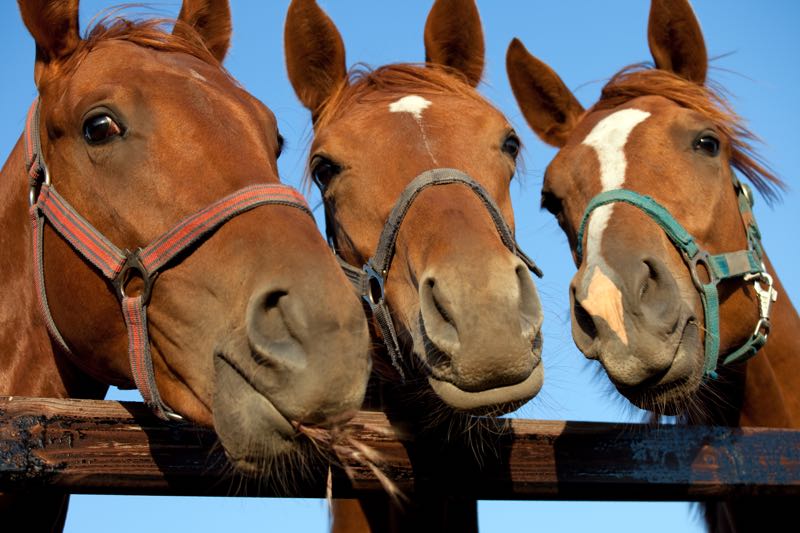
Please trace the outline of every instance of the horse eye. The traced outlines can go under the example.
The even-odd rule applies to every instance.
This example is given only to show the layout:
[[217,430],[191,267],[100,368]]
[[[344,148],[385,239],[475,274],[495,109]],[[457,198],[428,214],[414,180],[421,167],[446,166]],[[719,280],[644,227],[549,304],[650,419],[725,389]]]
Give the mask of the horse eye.
[[561,199],[560,199],[550,192],[544,191],[541,196],[541,208],[546,210],[555,216],[559,216],[563,210],[563,205]]
[[694,145],[694,150],[701,150],[710,156],[714,156],[718,155],[720,148],[720,141],[715,137],[707,134],[702,136],[695,140]]
[[312,178],[319,187],[323,188],[327,187],[331,180],[341,171],[340,167],[329,159],[322,156],[316,156],[312,159],[311,166],[311,170]]
[[501,149],[514,159],[518,156],[521,146],[521,141],[516,135],[512,133],[504,141]]
[[104,114],[100,114],[89,118],[83,123],[83,134],[86,141],[90,144],[102,144],[123,133],[121,126],[112,118],[108,115]]
[[277,147],[276,158],[279,158],[283,151],[285,140],[283,136],[279,133],[277,135]]

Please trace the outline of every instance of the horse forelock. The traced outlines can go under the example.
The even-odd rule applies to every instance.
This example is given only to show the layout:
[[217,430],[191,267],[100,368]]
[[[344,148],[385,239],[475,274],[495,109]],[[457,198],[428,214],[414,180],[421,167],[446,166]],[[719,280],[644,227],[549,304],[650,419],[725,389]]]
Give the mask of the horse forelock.
[[624,68],[614,75],[604,87],[600,99],[588,112],[611,109],[641,96],[662,96],[683,107],[699,113],[710,120],[729,143],[731,147],[731,165],[750,181],[769,203],[779,199],[785,184],[769,167],[753,146],[760,139],[748,129],[743,120],[732,108],[721,89],[688,81],[673,73],[663,70],[651,68],[643,64],[636,64]]
[[[113,41],[125,41],[143,47],[165,52],[182,53],[192,56],[210,65],[220,68],[229,78],[233,79],[208,49],[199,34],[190,25],[178,20],[166,18],[132,19],[120,15],[121,8],[113,8],[92,21],[77,49],[62,65],[62,72],[67,73],[74,71],[77,67],[93,49],[102,43]],[[182,32],[172,33],[172,28],[177,25],[182,25]]]
[[409,95],[457,95],[484,105],[491,105],[467,81],[464,75],[455,69],[436,64],[397,63],[383,66],[373,70],[362,64],[356,65],[348,74],[347,78],[339,84],[323,105],[321,110],[315,121],[315,129],[320,130],[341,117],[355,104],[362,103],[387,104]]

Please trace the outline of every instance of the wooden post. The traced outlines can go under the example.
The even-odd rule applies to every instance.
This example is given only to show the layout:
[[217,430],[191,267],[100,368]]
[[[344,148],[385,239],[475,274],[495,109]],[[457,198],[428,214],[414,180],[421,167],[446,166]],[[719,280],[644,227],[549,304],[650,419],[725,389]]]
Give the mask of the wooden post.
[[[484,452],[478,460],[470,446],[455,442],[397,439],[393,427],[382,413],[360,412],[348,426],[348,433],[383,456],[382,470],[407,494],[441,493],[480,499],[686,500],[718,499],[728,496],[800,496],[800,431],[774,429],[632,425],[500,419],[483,437]],[[167,424],[155,418],[143,404],[123,402],[0,397],[0,491],[59,490],[80,493],[325,497],[325,467],[291,489],[259,480],[248,480],[231,473],[213,431],[188,424]],[[334,496],[344,497],[384,490],[369,467],[342,456],[346,470],[334,468]]]

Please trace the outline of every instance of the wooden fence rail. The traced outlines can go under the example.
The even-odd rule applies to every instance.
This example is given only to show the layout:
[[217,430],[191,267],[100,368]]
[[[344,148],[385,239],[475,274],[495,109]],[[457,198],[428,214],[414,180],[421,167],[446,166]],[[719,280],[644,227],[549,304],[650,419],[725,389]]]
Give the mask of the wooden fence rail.
[[[381,413],[360,412],[348,426],[349,433],[383,455],[382,469],[406,494],[442,493],[481,499],[700,500],[743,495],[800,497],[800,431],[753,428],[687,427],[520,420],[503,420],[484,444],[487,450],[478,461],[469,446],[397,439],[390,421]],[[278,496],[324,497],[328,470],[313,471],[306,480],[291,490],[278,484],[244,479],[231,473],[212,431],[187,424],[166,424],[156,419],[144,405],[124,402],[0,397],[0,490],[59,490],[77,493]],[[383,489],[379,481],[368,467],[343,457],[343,468],[333,469],[333,496],[345,497]]]

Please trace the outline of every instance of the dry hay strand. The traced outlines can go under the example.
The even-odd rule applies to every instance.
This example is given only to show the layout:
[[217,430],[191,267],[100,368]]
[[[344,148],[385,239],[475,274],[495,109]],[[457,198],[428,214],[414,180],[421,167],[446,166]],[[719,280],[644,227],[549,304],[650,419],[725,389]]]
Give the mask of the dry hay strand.
[[[354,437],[352,428],[336,426],[330,429],[296,424],[295,429],[310,440],[320,453],[329,456],[332,462],[343,470],[351,481],[355,481],[356,477],[352,464],[368,468],[379,482],[386,493],[397,506],[409,500],[397,485],[381,468],[386,463],[380,452]],[[326,485],[326,499],[331,503],[333,498],[332,489],[332,472],[329,466]],[[370,431],[387,435],[394,435],[391,431],[384,428],[369,427]]]

